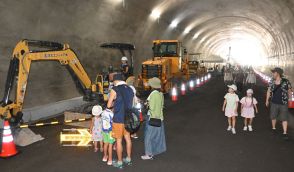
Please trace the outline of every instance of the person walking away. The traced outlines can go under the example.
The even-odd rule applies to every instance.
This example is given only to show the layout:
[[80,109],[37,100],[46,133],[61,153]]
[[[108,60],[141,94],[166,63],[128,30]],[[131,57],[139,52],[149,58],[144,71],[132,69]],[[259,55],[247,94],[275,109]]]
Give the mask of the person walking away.
[[92,114],[93,116],[92,121],[90,127],[90,131],[92,135],[92,137],[94,144],[94,152],[97,152],[99,150],[98,145],[98,141],[100,144],[100,151],[103,152],[103,144],[102,127],[102,123],[101,114],[103,111],[102,112],[102,107],[98,105],[94,105],[92,109]]
[[239,98],[237,94],[235,93],[237,90],[237,86],[233,84],[234,85],[228,85],[228,92],[224,97],[225,99],[223,104],[223,108],[222,109],[224,113],[225,111],[225,115],[228,119],[228,126],[227,131],[232,131],[233,134],[236,134],[236,128],[235,130],[236,124],[236,117],[238,116],[237,109],[238,111],[238,106]]
[[163,114],[164,98],[163,93],[159,90],[161,90],[161,82],[159,78],[154,77],[154,78],[149,79],[148,83],[152,89],[152,91],[147,99],[149,108],[148,114],[149,118],[146,123],[145,137],[144,139],[145,151],[145,155],[144,155],[140,157],[144,160],[148,160],[153,159],[154,156],[162,153],[166,151],[166,143],[164,125],[164,121],[163,123],[164,118]]
[[[244,126],[243,130],[246,131],[247,131],[247,128],[249,131],[253,131],[252,122],[253,124],[253,118],[255,117],[255,113],[258,113],[257,103],[258,103],[256,99],[253,96],[253,90],[251,89],[249,89],[246,91],[247,95],[241,99],[240,104],[241,102],[241,116],[244,117]],[[255,110],[256,111],[254,113],[254,108]]]
[[292,92],[292,88],[291,84],[283,75],[284,72],[282,68],[277,67],[271,70],[271,71],[273,75],[273,78],[269,85],[267,93],[266,102],[266,106],[269,107],[270,105],[270,115],[272,122],[272,130],[276,132],[276,124],[278,117],[282,121],[283,131],[283,135],[284,139],[288,139],[288,132],[287,134],[289,117],[288,102],[289,96]]
[[102,160],[103,162],[107,162],[107,165],[111,166],[112,164],[113,159],[112,158],[112,154],[113,144],[115,143],[115,139],[112,136],[112,130],[113,116],[113,112],[109,109],[105,109],[102,114],[101,116],[102,120],[102,131],[104,148],[103,149],[104,155]]
[[128,63],[128,58],[124,56],[124,57],[121,58],[121,71],[124,77],[123,79],[125,82],[128,78],[129,77],[132,75],[132,71],[130,70],[132,70]]
[[[131,158],[132,144],[130,134],[125,128],[124,121],[125,116],[126,112],[128,109],[132,108],[132,106],[134,95],[133,90],[123,81],[123,77],[122,74],[118,73],[113,76],[114,84],[114,86],[111,91],[107,106],[108,109],[113,109],[114,114],[113,119],[112,131],[112,135],[116,140],[116,144],[117,148],[116,148],[118,160],[114,162],[113,161],[113,166],[117,168],[122,169],[123,167],[123,162],[128,165],[131,165]],[[127,157],[123,159],[122,157],[123,152],[122,143],[123,137],[126,143]]]
[[253,88],[255,87],[256,83],[256,76],[254,72],[252,71],[254,70],[250,70],[246,78],[245,82],[248,88],[254,89]]
[[243,88],[244,77],[244,73],[243,73],[242,69],[239,69],[236,74],[235,77],[236,86],[237,86],[239,92],[242,92]]

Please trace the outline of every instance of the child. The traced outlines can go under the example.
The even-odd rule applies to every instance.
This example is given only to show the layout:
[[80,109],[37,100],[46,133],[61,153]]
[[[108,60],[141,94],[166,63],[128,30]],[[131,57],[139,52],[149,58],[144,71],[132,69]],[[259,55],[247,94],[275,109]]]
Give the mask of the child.
[[103,141],[102,130],[102,118],[101,120],[102,107],[98,105],[97,105],[92,108],[92,114],[94,117],[93,116],[90,128],[90,131],[92,135],[92,137],[94,144],[94,152],[97,152],[99,150],[98,147],[98,142],[100,142],[100,151],[103,152],[103,144],[102,139]]
[[229,126],[228,125],[227,131],[232,131],[233,134],[236,134],[235,126],[236,124],[236,116],[238,116],[237,112],[239,99],[237,94],[235,94],[235,91],[237,91],[237,86],[233,84],[234,85],[228,85],[228,93],[224,96],[225,100],[224,101],[222,110],[225,112],[225,116],[229,117],[228,118],[228,122]]
[[104,146],[104,151],[103,162],[107,162],[107,165],[111,166],[112,164],[112,153],[113,145],[115,141],[115,140],[112,136],[112,123],[113,113],[111,110],[107,109],[105,109],[102,114],[102,131]]
[[[248,128],[249,131],[253,131],[252,124],[254,116],[255,118],[254,111],[254,107],[257,114],[258,112],[257,106],[257,102],[256,99],[251,95],[253,95],[253,91],[252,89],[248,89],[247,92],[247,96],[242,98],[240,102],[241,104],[241,116],[244,117],[244,126],[243,130],[246,131],[247,131]],[[248,125],[248,121],[249,119],[249,123]]]

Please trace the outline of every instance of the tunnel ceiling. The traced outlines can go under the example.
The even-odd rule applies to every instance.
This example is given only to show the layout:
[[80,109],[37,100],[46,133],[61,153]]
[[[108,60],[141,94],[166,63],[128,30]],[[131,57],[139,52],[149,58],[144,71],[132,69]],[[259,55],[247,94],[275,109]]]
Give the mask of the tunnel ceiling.
[[294,0],[159,0],[149,2],[153,5],[152,10],[160,14],[159,22],[167,22],[177,24],[176,29],[182,33],[182,37],[186,39],[191,51],[205,53],[207,58],[211,55],[219,55],[223,57],[227,56],[229,51],[229,47],[232,46],[232,53],[238,51],[242,53],[250,51],[259,53],[259,57],[267,57],[284,56],[292,53],[294,47],[292,43],[294,37],[293,20]]

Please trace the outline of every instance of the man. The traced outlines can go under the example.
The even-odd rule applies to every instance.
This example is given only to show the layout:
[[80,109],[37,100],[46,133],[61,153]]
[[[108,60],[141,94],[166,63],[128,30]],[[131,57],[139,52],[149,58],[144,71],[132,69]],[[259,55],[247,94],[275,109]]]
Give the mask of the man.
[[121,71],[124,77],[124,82],[127,78],[128,80],[128,77],[132,75],[132,70],[128,63],[128,58],[124,56],[124,57],[121,58]]
[[[107,105],[108,108],[113,108],[114,115],[113,117],[112,136],[116,139],[117,151],[117,155],[118,159],[116,163],[115,161],[112,166],[122,169],[123,167],[123,162],[130,166],[131,162],[131,153],[132,145],[130,133],[126,131],[124,124],[125,112],[128,109],[132,108],[132,106],[134,95],[133,91],[130,87],[125,84],[127,83],[123,81],[123,77],[122,74],[118,73],[113,75],[113,79],[114,83],[114,87],[111,89],[109,99]],[[122,156],[123,151],[122,144],[122,139],[124,138],[126,142],[127,157],[123,159]]]
[[271,105],[270,110],[270,114],[272,122],[272,128],[274,132],[276,129],[277,116],[282,121],[283,131],[283,138],[288,139],[287,129],[288,127],[288,117],[289,119],[288,103],[289,93],[290,95],[292,91],[292,87],[291,84],[288,79],[283,78],[283,73],[284,73],[283,69],[277,67],[271,70],[273,74],[273,80],[270,82],[269,87],[267,93],[266,101],[266,105],[268,108],[269,104]]

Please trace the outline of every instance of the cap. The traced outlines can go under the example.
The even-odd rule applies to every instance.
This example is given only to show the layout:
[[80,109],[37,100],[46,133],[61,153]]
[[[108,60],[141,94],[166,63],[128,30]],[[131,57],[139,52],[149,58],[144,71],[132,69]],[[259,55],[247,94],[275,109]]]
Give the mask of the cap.
[[161,82],[159,78],[155,77],[152,78],[148,80],[148,85],[152,87],[153,88],[157,89],[161,88]]
[[102,111],[103,111],[101,106],[100,105],[96,105],[94,106],[93,106],[92,110],[92,114],[95,116],[97,116],[101,115]]
[[124,56],[120,59],[123,61],[128,61],[128,58]]

